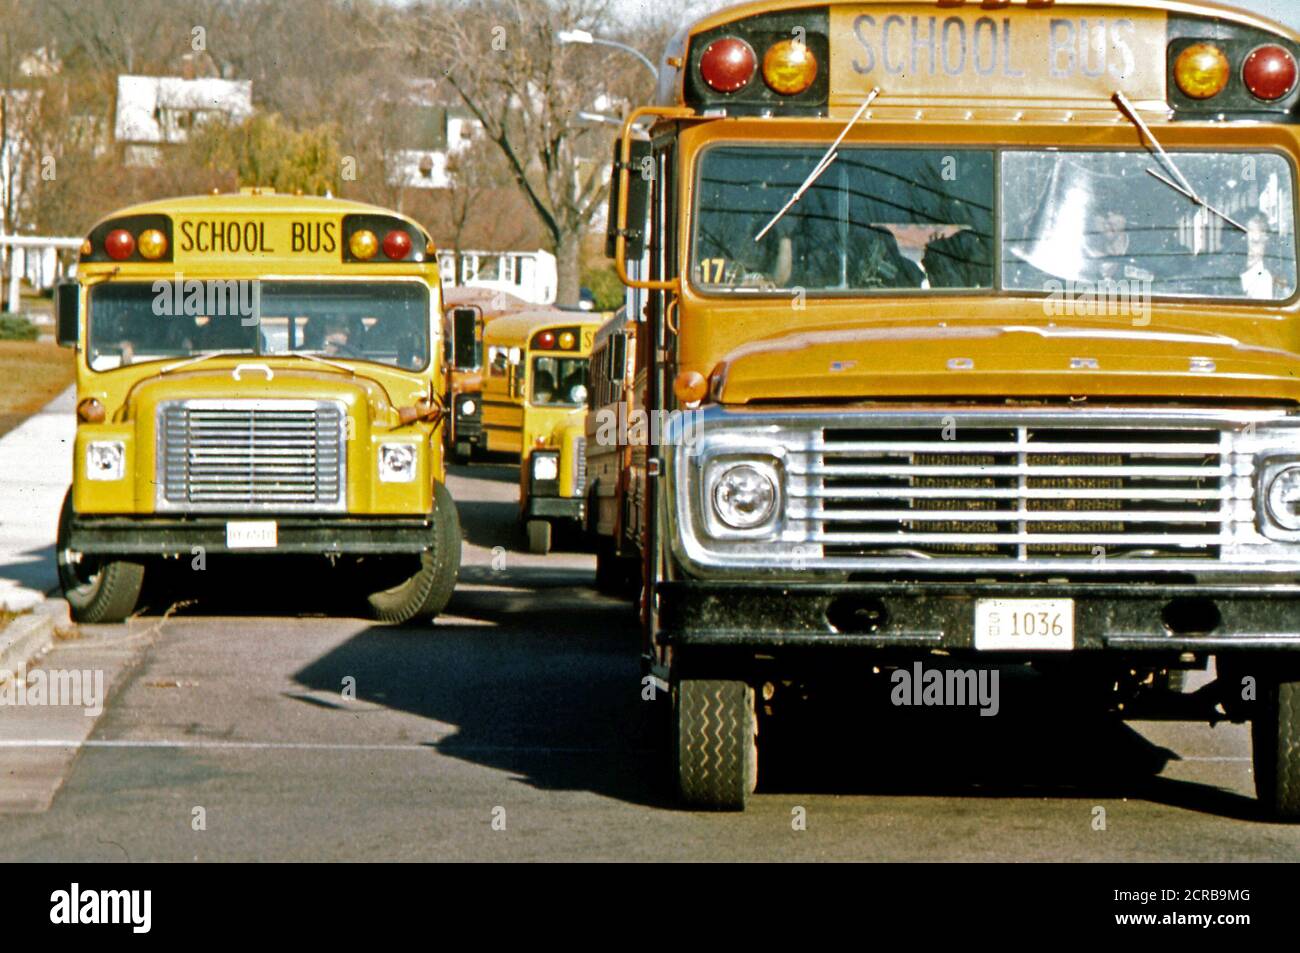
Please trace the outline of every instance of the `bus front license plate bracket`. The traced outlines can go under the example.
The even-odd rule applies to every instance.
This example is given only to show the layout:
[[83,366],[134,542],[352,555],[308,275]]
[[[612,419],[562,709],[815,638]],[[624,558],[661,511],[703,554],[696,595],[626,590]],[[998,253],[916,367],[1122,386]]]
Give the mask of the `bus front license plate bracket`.
[[1070,599],[977,599],[975,605],[974,643],[976,650],[1029,650],[1068,651],[1075,648],[1074,631],[1074,601]]
[[226,544],[228,549],[275,549],[278,543],[277,523],[273,520],[260,520],[258,521],[227,521],[226,526]]

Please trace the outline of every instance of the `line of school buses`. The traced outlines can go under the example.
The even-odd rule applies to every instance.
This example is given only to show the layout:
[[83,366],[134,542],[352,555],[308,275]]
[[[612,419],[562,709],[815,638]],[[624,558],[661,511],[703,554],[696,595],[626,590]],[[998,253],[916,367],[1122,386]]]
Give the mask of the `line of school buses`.
[[[676,781],[688,804],[739,810],[757,785],[761,726],[816,689],[866,696],[886,673],[928,659],[1027,665],[1073,689],[1062,696],[1118,712],[1251,723],[1256,793],[1274,817],[1300,819],[1300,189],[1300,35],[1254,14],[1193,0],[762,0],[716,12],[682,28],[662,56],[654,102],[627,117],[616,147],[607,250],[635,299],[620,318],[523,309],[501,297],[442,301],[435,246],[421,225],[383,208],[255,190],[137,205],[96,224],[81,250],[76,281],[58,291],[59,341],[78,346],[74,480],[59,526],[59,578],[79,621],[118,621],[134,610],[148,563],[232,553],[323,556],[322,585],[359,593],[377,619],[399,622],[438,614],[454,589],[462,542],[444,460],[485,449],[519,456],[521,515],[533,551],[547,552],[555,531],[586,525],[597,539],[600,584],[639,592],[644,691],[671,699]],[[687,413],[640,440],[622,423],[640,413]],[[1141,294],[1140,322],[1079,288]],[[1214,666],[1215,680],[1193,695],[1175,690],[1182,673]]]
[[531,553],[548,554],[555,534],[584,535],[597,545],[599,587],[617,592],[629,588],[635,559],[619,538],[636,525],[624,512],[633,505],[627,477],[633,447],[618,443],[618,429],[599,424],[623,405],[623,437],[627,436],[626,413],[635,365],[635,328],[622,308],[614,315],[548,307],[531,307],[500,293],[470,288],[448,289],[444,297],[450,402],[445,437],[452,458],[466,463],[478,452],[516,460],[520,463],[520,519]]

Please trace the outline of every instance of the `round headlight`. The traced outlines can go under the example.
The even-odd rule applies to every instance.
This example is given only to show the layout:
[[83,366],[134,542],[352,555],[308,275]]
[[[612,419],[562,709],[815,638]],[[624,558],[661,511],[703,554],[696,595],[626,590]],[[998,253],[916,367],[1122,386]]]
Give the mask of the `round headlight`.
[[467,416],[474,414],[476,407],[476,403],[472,400],[466,400],[460,405],[461,413]]
[[1287,530],[1300,531],[1300,467],[1289,467],[1280,471],[1272,480],[1268,488],[1267,503],[1270,518],[1278,525]]
[[717,480],[713,489],[713,504],[718,517],[727,525],[736,529],[749,529],[765,523],[772,516],[777,496],[777,488],[771,476],[759,468],[746,464],[739,464],[725,471]]

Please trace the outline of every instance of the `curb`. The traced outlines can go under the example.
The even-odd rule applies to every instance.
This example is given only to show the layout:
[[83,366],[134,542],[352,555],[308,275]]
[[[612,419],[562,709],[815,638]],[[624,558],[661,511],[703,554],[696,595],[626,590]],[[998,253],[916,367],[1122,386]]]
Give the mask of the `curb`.
[[32,659],[52,645],[56,622],[55,615],[38,612],[17,617],[0,632],[0,675],[9,676],[14,672],[26,667]]

